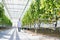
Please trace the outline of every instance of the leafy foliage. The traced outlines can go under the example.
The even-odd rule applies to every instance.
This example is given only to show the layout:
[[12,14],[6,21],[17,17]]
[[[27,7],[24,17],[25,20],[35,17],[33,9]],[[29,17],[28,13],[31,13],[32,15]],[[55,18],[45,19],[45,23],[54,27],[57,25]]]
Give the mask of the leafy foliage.
[[[30,7],[27,11],[23,19],[22,20],[23,25],[26,25],[31,24],[29,23],[34,24],[34,22],[39,23],[43,23],[41,22],[48,23],[52,23],[56,21],[56,16],[58,16],[58,14],[60,11],[59,12],[60,6],[60,1],[59,3],[60,0],[56,1],[58,0],[33,0],[33,1],[30,6]],[[25,24],[25,23],[26,23],[27,24]]]
[[9,20],[7,16],[5,16],[5,14],[4,7],[2,3],[0,3],[0,24],[5,25],[12,25],[11,21]]

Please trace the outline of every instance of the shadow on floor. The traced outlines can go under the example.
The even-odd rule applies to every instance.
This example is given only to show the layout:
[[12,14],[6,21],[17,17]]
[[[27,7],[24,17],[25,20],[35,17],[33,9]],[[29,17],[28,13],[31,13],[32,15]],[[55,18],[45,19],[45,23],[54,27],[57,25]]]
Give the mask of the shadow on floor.
[[20,36],[19,38],[18,33],[16,30],[16,40],[20,40]]
[[1,38],[8,39],[8,38],[4,36],[10,36],[10,34],[7,34],[11,31],[9,30],[7,31],[6,29],[5,31],[1,31],[0,34],[0,40]]
[[9,40],[13,40],[14,36],[15,30],[14,31],[9,39]]

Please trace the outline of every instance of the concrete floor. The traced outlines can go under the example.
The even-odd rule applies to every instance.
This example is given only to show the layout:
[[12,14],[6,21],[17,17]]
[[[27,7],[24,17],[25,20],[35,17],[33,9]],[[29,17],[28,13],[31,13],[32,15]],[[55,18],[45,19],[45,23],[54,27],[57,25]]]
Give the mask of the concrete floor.
[[60,40],[59,38],[49,36],[43,35],[38,35],[32,36],[31,34],[27,33],[23,30],[20,31],[22,32],[18,32],[17,28],[12,28],[14,29],[11,29],[3,31],[0,32],[0,40]]

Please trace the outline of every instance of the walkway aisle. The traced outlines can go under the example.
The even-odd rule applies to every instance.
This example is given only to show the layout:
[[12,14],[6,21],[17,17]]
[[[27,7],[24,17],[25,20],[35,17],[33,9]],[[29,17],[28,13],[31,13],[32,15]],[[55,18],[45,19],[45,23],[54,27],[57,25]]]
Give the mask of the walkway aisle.
[[22,32],[18,32],[18,34],[21,40],[39,40],[39,37],[37,36],[32,36],[32,34],[27,33],[23,30],[20,31]]
[[22,32],[18,32],[17,28],[14,28],[12,29],[0,32],[0,40],[60,40],[59,38],[52,37],[50,36],[43,35],[37,36],[39,35],[33,35],[33,37],[31,33],[27,33],[26,31],[22,30],[20,31]]
[[23,30],[20,31],[22,32],[18,32],[18,34],[21,40],[60,40],[60,38],[53,37],[44,35],[37,36],[39,35],[33,35],[33,37],[31,33],[28,33]]
[[7,30],[0,32],[0,40],[9,40],[15,29],[11,29]]

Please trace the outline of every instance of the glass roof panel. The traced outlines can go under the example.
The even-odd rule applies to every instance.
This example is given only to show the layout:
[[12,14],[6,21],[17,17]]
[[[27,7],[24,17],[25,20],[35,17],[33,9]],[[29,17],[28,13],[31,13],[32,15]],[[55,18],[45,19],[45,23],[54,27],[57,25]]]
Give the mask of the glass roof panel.
[[32,1],[33,0],[4,0],[2,1],[5,7],[3,7],[7,10],[4,11],[7,11],[10,17],[8,18],[11,18],[11,21],[16,24],[18,20],[18,19],[23,17],[22,14],[23,16],[30,5]]
[[4,3],[9,12],[10,17],[15,18],[19,18],[19,15],[20,17],[26,5],[28,0],[4,0]]

